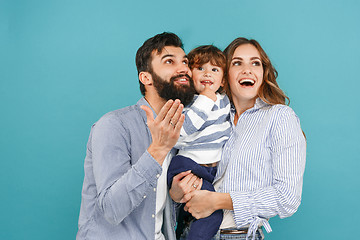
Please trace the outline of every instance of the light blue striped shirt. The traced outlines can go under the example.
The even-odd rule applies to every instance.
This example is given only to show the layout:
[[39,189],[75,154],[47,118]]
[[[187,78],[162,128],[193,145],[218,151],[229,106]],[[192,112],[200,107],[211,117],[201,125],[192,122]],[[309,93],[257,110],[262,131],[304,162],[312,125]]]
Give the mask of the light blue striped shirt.
[[253,108],[247,110],[240,116],[236,126],[233,123],[235,111],[233,107],[231,112],[232,126],[232,132],[228,141],[224,146],[222,158],[218,166],[218,171],[215,182],[223,175],[223,181],[218,191],[230,193],[234,210],[232,211],[237,228],[250,224],[250,233],[258,228],[259,223],[263,225],[268,232],[272,230],[266,220],[277,215],[281,218],[289,217],[296,212],[300,204],[306,157],[306,141],[300,126],[299,119],[290,107],[283,105],[269,105],[258,98]]

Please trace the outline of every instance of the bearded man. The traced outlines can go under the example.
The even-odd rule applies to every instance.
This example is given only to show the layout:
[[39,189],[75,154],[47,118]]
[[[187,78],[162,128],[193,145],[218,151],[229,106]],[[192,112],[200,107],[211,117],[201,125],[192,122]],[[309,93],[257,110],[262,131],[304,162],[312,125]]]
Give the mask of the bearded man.
[[[187,57],[184,52],[182,43],[178,36],[172,33],[161,33],[147,40],[137,51],[136,58],[140,87],[143,97],[134,105],[108,113],[93,125],[91,131],[87,146],[87,152],[84,165],[85,174],[82,192],[82,196],[77,239],[154,239],[158,240],[169,239],[175,239],[175,213],[166,185],[166,175],[168,164],[175,151],[173,147],[177,141],[184,121],[183,107],[192,101],[194,93]],[[192,178],[192,173],[185,172],[178,175],[177,179]],[[174,185],[179,183],[175,181],[171,191],[176,192],[179,188]]]

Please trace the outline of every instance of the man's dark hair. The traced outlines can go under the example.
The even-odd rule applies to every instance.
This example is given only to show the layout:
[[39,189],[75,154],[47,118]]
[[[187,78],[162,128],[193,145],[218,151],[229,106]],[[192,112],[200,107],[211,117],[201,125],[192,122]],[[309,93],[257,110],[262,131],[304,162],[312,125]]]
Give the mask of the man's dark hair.
[[[152,73],[152,68],[151,64],[153,51],[158,51],[155,53],[161,53],[165,46],[170,46],[179,47],[183,49],[183,44],[180,38],[176,34],[168,32],[164,32],[155,36],[145,41],[141,47],[138,50],[136,54],[136,63],[138,74],[141,72],[147,72]],[[140,88],[142,95],[145,96],[145,87],[139,79]]]

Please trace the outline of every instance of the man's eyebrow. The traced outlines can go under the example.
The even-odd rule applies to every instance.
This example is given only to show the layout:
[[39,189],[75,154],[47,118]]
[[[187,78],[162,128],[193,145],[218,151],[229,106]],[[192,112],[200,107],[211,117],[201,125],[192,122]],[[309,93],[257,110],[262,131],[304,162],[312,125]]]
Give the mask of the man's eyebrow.
[[[163,56],[162,55],[161,60],[168,57],[175,57],[175,55],[171,54],[167,54]],[[183,58],[188,59],[188,56],[186,55],[184,55]]]
[[[243,58],[239,57],[233,57],[232,60],[236,60],[235,59],[239,60],[243,60]],[[251,57],[250,60],[256,60],[254,59],[258,60],[262,60],[258,57]]]
[[168,57],[174,57],[174,55],[172,54],[167,54],[163,56],[162,55],[161,60]]

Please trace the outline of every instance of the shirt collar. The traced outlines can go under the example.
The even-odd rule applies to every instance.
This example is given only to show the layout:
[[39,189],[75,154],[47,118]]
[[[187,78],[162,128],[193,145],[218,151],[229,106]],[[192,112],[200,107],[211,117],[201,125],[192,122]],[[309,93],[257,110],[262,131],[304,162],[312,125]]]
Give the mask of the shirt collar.
[[[267,104],[269,103],[264,102],[261,98],[257,98],[253,107],[247,110],[250,111],[255,111],[257,110],[271,105]],[[232,116],[234,116],[236,112],[236,110],[233,104],[231,104],[231,112]]]
[[141,109],[140,106],[144,105],[149,107],[153,112],[154,118],[155,119],[157,115],[154,110],[146,100],[143,96],[141,99],[140,98],[136,105],[139,107],[139,110],[141,115],[145,121],[146,124],[147,120],[147,119],[145,111]]

